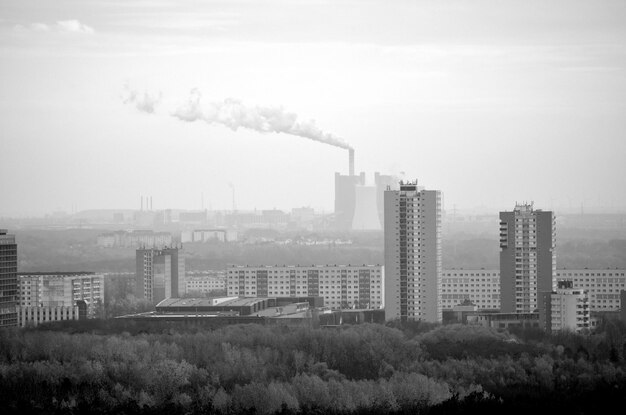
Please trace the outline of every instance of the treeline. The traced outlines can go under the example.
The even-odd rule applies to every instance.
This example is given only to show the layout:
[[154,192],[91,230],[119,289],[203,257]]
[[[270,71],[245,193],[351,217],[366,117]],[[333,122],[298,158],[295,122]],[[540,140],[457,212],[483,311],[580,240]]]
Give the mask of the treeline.
[[196,326],[177,326],[172,323],[154,325],[111,320],[52,324],[34,329],[0,331],[0,405],[6,412],[75,413],[215,413],[302,414],[317,413],[460,413],[477,410],[485,413],[520,412],[542,408],[571,408],[582,414],[598,397],[604,399],[593,407],[626,404],[626,329],[621,323],[609,323],[594,335],[584,336],[569,333],[554,335],[528,330],[511,333],[470,326],[438,326],[414,324],[396,328],[379,325],[364,325],[333,329],[292,328],[277,326],[238,325],[209,330]]

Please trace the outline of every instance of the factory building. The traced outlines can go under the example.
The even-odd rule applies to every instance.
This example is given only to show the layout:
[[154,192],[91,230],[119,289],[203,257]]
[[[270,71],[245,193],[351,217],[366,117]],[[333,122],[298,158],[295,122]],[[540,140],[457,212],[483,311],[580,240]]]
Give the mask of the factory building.
[[227,296],[254,297],[293,297],[316,296],[323,297],[325,306],[335,309],[358,308],[367,308],[374,309],[381,308],[383,304],[383,267],[379,265],[328,265],[306,266],[232,266],[227,269]]
[[442,272],[441,243],[441,191],[425,190],[417,186],[417,180],[412,183],[400,182],[400,190],[386,190],[384,197],[385,281],[385,320],[422,320],[432,322],[442,322],[441,286]]

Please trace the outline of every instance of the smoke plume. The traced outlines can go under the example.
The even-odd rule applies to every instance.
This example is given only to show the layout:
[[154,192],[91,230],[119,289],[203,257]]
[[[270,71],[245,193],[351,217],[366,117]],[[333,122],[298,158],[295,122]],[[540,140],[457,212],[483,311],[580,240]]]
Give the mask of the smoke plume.
[[[201,102],[202,95],[198,89],[193,89],[186,102],[171,112],[172,116],[180,120],[188,122],[203,121],[209,124],[221,124],[235,131],[240,128],[250,129],[263,133],[282,133],[306,138],[345,149],[351,149],[351,146],[340,138],[321,130],[313,120],[305,121],[300,121],[295,113],[285,111],[282,107],[247,106],[237,99],[228,98],[221,102],[208,103],[204,108]],[[143,94],[129,89],[129,97],[123,101],[128,104],[132,104],[140,111],[154,113],[156,106],[161,102],[161,96],[156,97],[145,92]]]

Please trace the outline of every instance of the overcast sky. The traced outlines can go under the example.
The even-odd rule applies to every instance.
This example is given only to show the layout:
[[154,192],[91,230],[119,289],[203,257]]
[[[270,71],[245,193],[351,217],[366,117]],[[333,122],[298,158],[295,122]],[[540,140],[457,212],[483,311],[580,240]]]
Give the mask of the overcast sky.
[[[365,171],[372,182],[374,171],[418,179],[426,188],[443,190],[446,208],[512,208],[515,202],[535,200],[535,207],[560,209],[599,206],[626,207],[626,4],[623,0],[495,1],[54,1],[0,0],[0,215],[30,215],[59,210],[139,207],[140,195],[152,195],[155,208],[200,209],[202,193],[206,208],[231,209],[233,184],[238,209],[309,207],[331,211],[334,204],[334,171],[347,173],[347,150],[298,137],[173,118],[172,111],[186,103],[192,88],[200,92],[204,109],[230,98],[239,100],[248,108],[269,107],[296,114],[303,123],[313,120],[322,131],[341,138],[356,149],[356,170]],[[152,114],[139,109],[124,86],[159,100]]]

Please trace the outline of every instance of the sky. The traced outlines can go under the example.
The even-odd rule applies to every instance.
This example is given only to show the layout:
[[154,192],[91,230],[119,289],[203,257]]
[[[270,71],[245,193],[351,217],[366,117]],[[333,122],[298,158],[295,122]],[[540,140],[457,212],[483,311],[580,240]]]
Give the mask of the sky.
[[[420,185],[443,192],[445,209],[511,209],[517,202],[534,201],[536,208],[560,210],[601,207],[626,211],[626,2],[619,0],[334,1],[232,1],[60,1],[0,0],[0,216],[32,216],[54,211],[139,208],[141,196],[152,196],[154,209],[232,209],[234,195],[237,209],[284,209],[306,206],[329,212],[334,208],[334,172],[348,173],[346,149],[272,130],[264,117],[256,130],[245,127],[271,112],[270,125],[290,120],[355,148],[357,172],[364,171],[372,184],[374,171],[418,180]],[[189,97],[199,97],[198,117],[175,116],[181,108],[189,110]],[[227,105],[229,120],[205,115]]]

